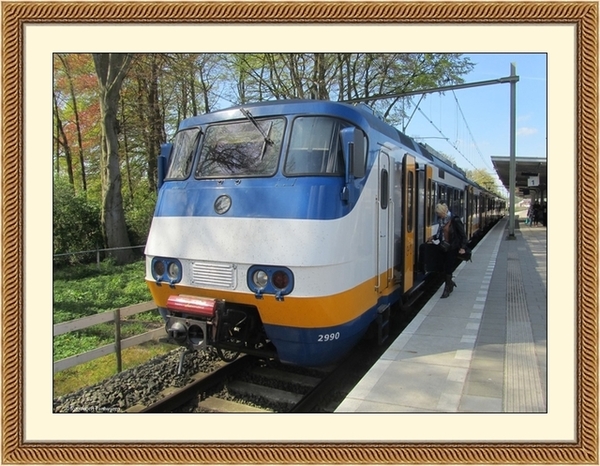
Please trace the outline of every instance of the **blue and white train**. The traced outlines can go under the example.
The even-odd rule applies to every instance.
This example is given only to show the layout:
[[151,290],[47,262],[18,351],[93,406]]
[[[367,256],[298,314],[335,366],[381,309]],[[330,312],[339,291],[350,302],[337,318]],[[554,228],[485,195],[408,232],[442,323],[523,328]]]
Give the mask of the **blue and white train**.
[[302,366],[330,365],[347,353],[373,325],[383,334],[392,309],[403,306],[424,282],[426,275],[419,270],[418,245],[435,232],[434,204],[443,201],[463,219],[469,238],[479,235],[504,214],[504,201],[467,179],[462,172],[377,117],[367,106],[310,100],[252,103],[183,120],[172,144],[164,144],[159,159],[159,194],[146,248],[146,280],[172,339],[195,350],[212,345],[221,355],[247,353]]

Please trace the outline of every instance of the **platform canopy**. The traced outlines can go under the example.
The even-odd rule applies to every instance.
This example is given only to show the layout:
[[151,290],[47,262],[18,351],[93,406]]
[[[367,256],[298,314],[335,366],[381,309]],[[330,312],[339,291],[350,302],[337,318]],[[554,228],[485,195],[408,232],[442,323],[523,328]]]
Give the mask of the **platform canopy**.
[[[516,180],[515,184],[516,194],[521,197],[540,198],[544,198],[547,190],[547,162],[546,158],[536,157],[516,157]],[[492,156],[491,160],[498,175],[505,188],[509,190],[510,183],[509,181],[510,157],[496,156]]]

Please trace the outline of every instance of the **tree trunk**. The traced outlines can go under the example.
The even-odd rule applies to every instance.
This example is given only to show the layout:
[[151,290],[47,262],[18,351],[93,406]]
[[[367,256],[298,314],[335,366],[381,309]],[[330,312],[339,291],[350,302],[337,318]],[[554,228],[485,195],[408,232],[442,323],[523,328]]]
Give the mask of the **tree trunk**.
[[118,264],[123,264],[131,262],[134,256],[131,250],[126,226],[121,189],[121,178],[118,149],[118,127],[117,112],[120,94],[120,89],[131,60],[131,56],[127,54],[108,53],[110,54],[93,54],[97,74],[99,79],[102,139],[101,173],[102,195],[102,213],[101,217],[106,244],[110,248],[126,248],[112,251],[110,255],[115,258]]
[[72,76],[68,61],[67,61],[62,54],[58,54],[59,58],[63,64],[66,76],[68,81],[70,94],[73,108],[74,115],[77,134],[79,157],[82,181],[82,188],[84,192],[87,192],[87,185],[83,149],[82,134],[75,90]]
[[[72,158],[70,148],[64,129],[64,127],[60,118],[56,96],[54,93],[54,110],[56,123],[58,132],[57,137],[57,142],[63,147],[65,154],[65,158],[67,165],[67,171],[69,178],[69,182],[74,190],[74,178],[72,162]],[[59,151],[57,146],[56,158],[57,157],[56,173],[58,176],[60,167],[59,160]]]
[[157,56],[153,54],[151,66],[151,77],[149,85],[148,108],[151,122],[150,127],[151,132],[149,143],[147,150],[148,156],[147,160],[148,166],[148,171],[149,191],[157,191],[157,183],[158,169],[157,164],[160,151],[161,142],[167,139],[164,130],[163,116],[161,112],[159,98],[159,65],[157,60]]
[[323,100],[329,100],[328,85],[326,77],[327,69],[327,59],[324,53],[314,53],[314,60],[313,83],[315,87],[315,96],[311,98]]

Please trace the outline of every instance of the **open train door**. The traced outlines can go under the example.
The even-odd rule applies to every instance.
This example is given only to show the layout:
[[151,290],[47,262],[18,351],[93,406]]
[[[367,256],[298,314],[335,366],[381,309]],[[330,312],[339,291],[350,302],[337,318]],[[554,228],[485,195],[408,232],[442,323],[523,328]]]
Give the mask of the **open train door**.
[[426,165],[425,170],[425,198],[424,221],[424,241],[432,235],[432,225],[434,206],[433,178],[433,167],[429,165]]
[[403,162],[403,213],[402,229],[404,262],[403,285],[403,292],[408,291],[413,286],[414,282],[415,251],[415,236],[416,224],[415,220],[416,172],[416,167],[415,158],[406,152]]
[[466,190],[467,196],[467,200],[466,204],[467,208],[466,219],[466,230],[467,238],[471,237],[473,233],[473,208],[474,204],[473,187],[469,185]]
[[393,251],[393,201],[390,195],[391,191],[389,186],[393,186],[392,173],[390,169],[390,155],[382,150],[379,155],[378,166],[379,166],[378,213],[377,262],[377,281],[376,288],[381,295],[389,286],[393,269],[391,255]]

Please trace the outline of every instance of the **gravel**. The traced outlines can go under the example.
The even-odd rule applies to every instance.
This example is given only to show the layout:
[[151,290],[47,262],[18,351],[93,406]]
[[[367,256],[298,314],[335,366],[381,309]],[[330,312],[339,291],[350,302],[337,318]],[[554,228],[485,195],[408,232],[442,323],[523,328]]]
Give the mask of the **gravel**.
[[124,412],[136,405],[149,405],[161,397],[160,392],[171,386],[182,386],[189,382],[191,376],[199,372],[212,372],[220,363],[220,358],[211,351],[194,352],[186,355],[182,373],[178,375],[179,360],[184,349],[180,348],[152,359],[146,363],[118,374],[97,384],[54,399],[53,408],[53,413],[115,413]]

